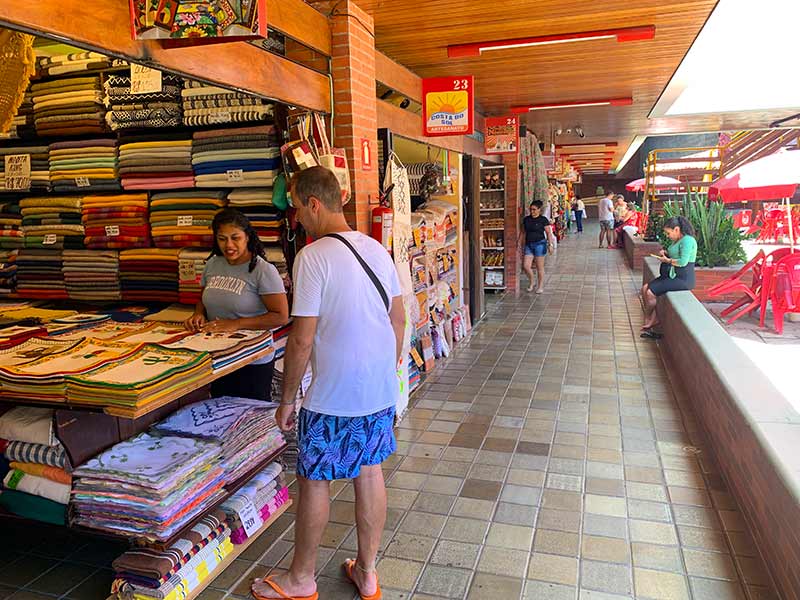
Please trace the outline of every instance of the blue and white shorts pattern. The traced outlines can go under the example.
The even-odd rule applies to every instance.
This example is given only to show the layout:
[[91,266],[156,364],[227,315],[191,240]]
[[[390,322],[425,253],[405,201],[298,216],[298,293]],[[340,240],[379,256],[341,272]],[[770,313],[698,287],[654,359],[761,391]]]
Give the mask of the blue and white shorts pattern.
[[396,451],[396,443],[393,429],[395,414],[394,406],[373,414],[357,417],[338,417],[314,412],[301,408],[298,418],[298,452],[297,475],[310,480],[330,481],[340,479],[352,479],[359,476],[361,467],[380,464]]

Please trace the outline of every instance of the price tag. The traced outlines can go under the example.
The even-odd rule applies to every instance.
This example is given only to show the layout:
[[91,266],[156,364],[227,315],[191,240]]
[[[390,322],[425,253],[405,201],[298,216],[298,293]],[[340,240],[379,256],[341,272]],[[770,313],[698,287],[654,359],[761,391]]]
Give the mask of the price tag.
[[249,499],[245,499],[245,503],[242,509],[237,513],[248,537],[252,536],[263,525],[263,521],[258,510],[256,508],[254,504]]
[[197,277],[196,269],[193,263],[189,262],[189,263],[183,261],[179,263],[179,275],[182,280],[193,280]]
[[137,94],[158,93],[162,92],[162,74],[160,71],[136,64],[131,64],[131,79],[130,94]]
[[5,188],[7,191],[16,190],[30,190],[31,157],[29,153],[19,155],[5,155]]
[[228,111],[224,111],[208,115],[208,120],[210,124],[226,123],[231,121],[231,113]]
[[410,353],[416,365],[420,368],[424,365],[424,361],[415,347],[411,349]]
[[420,247],[422,246],[422,237],[421,232],[419,228],[415,228],[413,231],[413,236],[415,244],[415,246]]
[[244,174],[242,169],[235,169],[231,170],[227,170],[226,173],[228,182],[240,182],[244,181]]
[[89,178],[85,177],[76,177],[75,182],[77,187],[87,187],[91,186]]
[[448,300],[444,300],[444,305],[446,312],[448,315],[452,313],[452,310],[450,304]]
[[105,232],[108,237],[115,237],[120,235],[120,233],[119,226],[113,225],[108,225],[110,226],[105,226]]
[[56,243],[57,239],[57,235],[55,234],[46,234],[43,239],[43,245],[52,245]]
[[193,222],[193,216],[189,215],[187,216],[179,216],[177,219],[177,226],[181,227],[186,226],[192,226]]

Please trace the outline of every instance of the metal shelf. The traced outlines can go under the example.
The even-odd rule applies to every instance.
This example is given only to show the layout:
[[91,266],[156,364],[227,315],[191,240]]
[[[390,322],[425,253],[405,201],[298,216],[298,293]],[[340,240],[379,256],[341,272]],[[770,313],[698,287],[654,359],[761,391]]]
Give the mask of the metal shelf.
[[482,208],[481,207],[480,212],[490,212],[503,211],[506,209],[502,207],[500,208]]
[[493,189],[481,189],[480,191],[481,193],[496,192],[503,192],[506,190],[503,188],[497,188]]
[[481,169],[500,169],[504,168],[504,165],[489,165],[485,166],[481,166]]
[[504,231],[505,228],[503,227],[482,227],[481,229],[484,231]]
[[501,270],[505,268],[504,266],[488,266],[482,265],[482,268],[485,269],[497,270]]
[[500,246],[502,247],[482,247],[481,250],[504,250],[504,246]]

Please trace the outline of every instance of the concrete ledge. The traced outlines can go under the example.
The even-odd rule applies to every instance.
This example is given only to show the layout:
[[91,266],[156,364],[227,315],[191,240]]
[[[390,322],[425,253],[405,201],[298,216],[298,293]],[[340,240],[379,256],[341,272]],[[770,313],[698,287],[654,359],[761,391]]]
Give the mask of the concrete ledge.
[[[800,415],[690,292],[673,292],[659,298],[658,312],[665,333],[660,345],[669,364],[670,376],[690,403],[700,425],[704,430],[727,485],[745,517],[781,598],[788,600],[800,600],[800,446]],[[643,278],[646,283],[656,276],[659,262],[649,257],[645,262]]]
[[661,246],[658,241],[646,241],[640,236],[633,236],[630,231],[624,230],[623,233],[625,255],[628,266],[633,270],[642,270],[643,266],[643,260],[651,254],[658,254],[661,249]]

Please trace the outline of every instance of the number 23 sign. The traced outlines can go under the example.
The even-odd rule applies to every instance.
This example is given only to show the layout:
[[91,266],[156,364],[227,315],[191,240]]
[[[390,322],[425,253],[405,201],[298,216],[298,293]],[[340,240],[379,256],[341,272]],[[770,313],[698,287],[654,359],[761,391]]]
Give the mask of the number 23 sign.
[[474,84],[472,76],[425,78],[422,82],[423,106],[423,135],[428,136],[468,135],[473,133],[474,129],[473,117],[474,113]]

